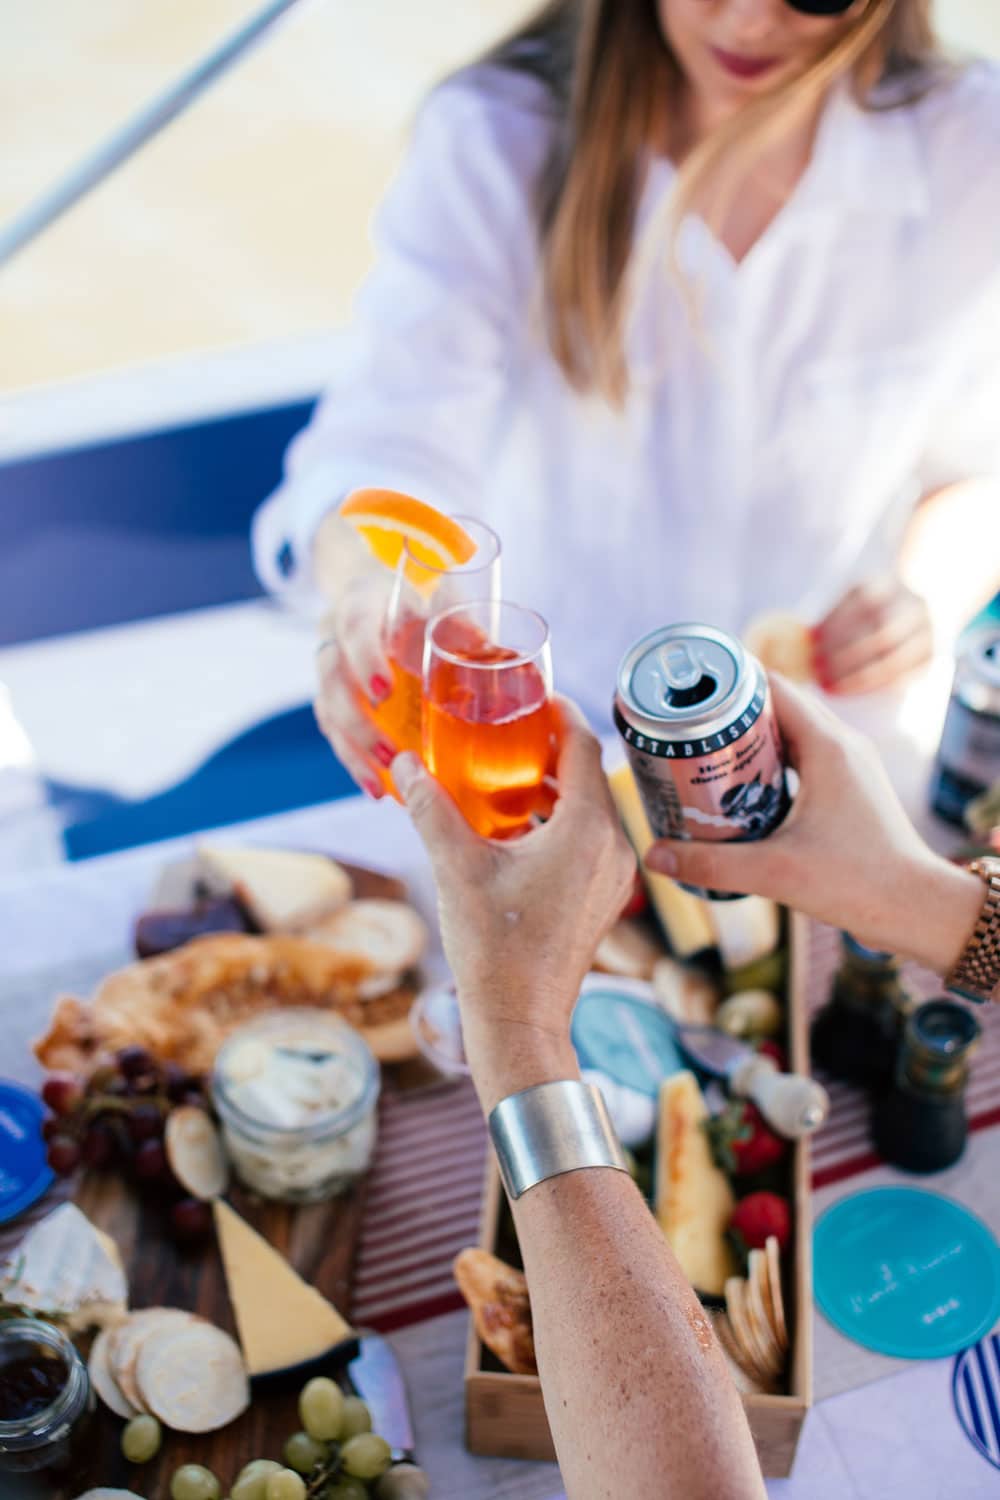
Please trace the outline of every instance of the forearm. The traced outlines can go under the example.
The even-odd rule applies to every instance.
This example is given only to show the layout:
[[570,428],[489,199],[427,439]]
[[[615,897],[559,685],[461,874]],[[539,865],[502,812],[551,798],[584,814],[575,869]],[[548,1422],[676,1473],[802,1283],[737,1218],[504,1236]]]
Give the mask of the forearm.
[[890,906],[893,916],[881,941],[887,949],[912,958],[938,974],[945,975],[953,968],[973,932],[983,906],[984,886],[980,878],[964,867],[954,865],[928,852],[927,858],[920,864],[902,871]]
[[546,1409],[569,1500],[618,1500],[624,1493],[701,1500],[739,1500],[764,1494],[759,1468],[743,1409],[709,1322],[635,1185],[624,1173],[599,1168],[564,1174],[531,1188],[514,1206],[514,1216],[531,1294],[536,1349]]
[[[709,1323],[649,1209],[628,1175],[610,1169],[594,1168],[558,1175],[530,1189],[512,1206],[531,1296],[535,1339],[546,1409],[569,1500],[617,1500],[624,1492],[694,1500],[736,1500],[764,1494],[759,1469],[743,1410]],[[504,1028],[496,1023],[500,996],[491,1006],[466,1007],[466,1048],[485,1113],[503,1097],[541,1083],[580,1076],[569,1038],[522,1026]]]

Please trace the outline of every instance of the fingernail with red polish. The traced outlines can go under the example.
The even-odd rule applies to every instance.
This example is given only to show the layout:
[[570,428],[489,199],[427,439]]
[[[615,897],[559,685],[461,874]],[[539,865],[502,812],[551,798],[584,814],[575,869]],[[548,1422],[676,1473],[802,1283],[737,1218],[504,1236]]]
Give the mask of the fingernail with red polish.
[[376,701],[381,701],[389,695],[391,687],[390,683],[383,677],[379,674],[375,674],[371,677],[369,686],[371,694]]
[[388,768],[394,759],[397,752],[385,742],[377,742],[373,747],[373,753],[382,765]]
[[374,800],[379,800],[383,794],[382,789],[378,782],[371,778],[364,778],[361,783],[363,790]]

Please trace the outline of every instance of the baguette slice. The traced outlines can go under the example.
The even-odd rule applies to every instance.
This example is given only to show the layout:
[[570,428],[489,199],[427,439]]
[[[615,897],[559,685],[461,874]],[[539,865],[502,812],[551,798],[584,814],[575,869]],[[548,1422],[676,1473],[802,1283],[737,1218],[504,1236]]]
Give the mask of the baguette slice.
[[655,1212],[664,1234],[696,1291],[713,1296],[722,1296],[728,1279],[736,1274],[735,1254],[725,1234],[736,1202],[727,1177],[714,1163],[704,1126],[709,1114],[694,1074],[684,1070],[664,1080],[660,1091],[656,1162]]
[[313,853],[244,847],[224,848],[202,845],[198,856],[211,882],[225,882],[259,928],[264,931],[300,931],[338,911],[351,899],[352,881],[346,871],[328,856]]
[[330,917],[308,929],[306,936],[346,959],[354,960],[369,972],[369,977],[361,982],[361,998],[373,998],[384,991],[395,987],[401,975],[418,964],[427,946],[429,930],[420,915],[411,906],[399,901],[373,898],[352,901]]

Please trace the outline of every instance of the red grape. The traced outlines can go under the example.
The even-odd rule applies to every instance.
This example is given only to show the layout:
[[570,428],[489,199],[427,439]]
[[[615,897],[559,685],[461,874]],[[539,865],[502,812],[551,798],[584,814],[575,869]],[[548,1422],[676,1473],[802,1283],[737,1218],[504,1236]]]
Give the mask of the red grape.
[[159,1140],[148,1139],[142,1142],[135,1152],[134,1169],[137,1177],[145,1181],[154,1181],[165,1178],[170,1174],[164,1147]]
[[66,1127],[64,1122],[55,1116],[49,1115],[42,1120],[40,1129],[43,1140],[48,1143],[58,1136],[66,1134]]
[[116,1056],[117,1065],[124,1077],[133,1078],[150,1073],[155,1072],[155,1063],[147,1049],[141,1046],[133,1045],[120,1049]]
[[67,1072],[57,1072],[50,1075],[43,1084],[41,1093],[44,1104],[57,1116],[64,1117],[73,1113],[83,1101],[84,1089],[80,1079],[74,1074]]
[[154,1140],[163,1134],[163,1120],[160,1110],[155,1104],[148,1102],[140,1102],[133,1106],[127,1117],[127,1127],[133,1141],[138,1142]]
[[81,1154],[79,1146],[73,1138],[65,1135],[56,1135],[49,1143],[47,1153],[48,1163],[54,1172],[62,1176],[71,1175],[80,1164]]
[[191,1198],[183,1198],[173,1205],[170,1216],[172,1231],[179,1240],[192,1241],[203,1238],[211,1232],[213,1221],[211,1206],[204,1202]]
[[117,1134],[112,1126],[102,1121],[96,1121],[91,1125],[84,1138],[81,1150],[83,1162],[88,1167],[98,1169],[106,1167],[114,1160],[118,1149]]
[[166,1092],[171,1101],[178,1102],[183,1101],[191,1089],[196,1086],[196,1082],[186,1070],[176,1063],[168,1062],[163,1069],[163,1077]]

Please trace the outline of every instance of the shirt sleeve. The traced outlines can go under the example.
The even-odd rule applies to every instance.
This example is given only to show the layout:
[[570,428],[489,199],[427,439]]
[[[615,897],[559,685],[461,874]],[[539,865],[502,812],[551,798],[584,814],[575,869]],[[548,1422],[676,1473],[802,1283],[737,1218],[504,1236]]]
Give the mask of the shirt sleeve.
[[421,110],[407,156],[375,218],[375,265],[359,293],[352,322],[340,343],[334,376],[311,421],[288,449],[284,480],[253,517],[252,542],[255,570],[266,589],[306,606],[316,596],[309,563],[312,539],[323,516],[351,489],[370,484],[409,491],[450,512],[477,513],[484,464],[502,400],[515,330],[528,315],[537,260],[532,197],[548,126],[539,100],[522,94],[533,81],[512,76],[509,85],[461,79],[438,88]]
[[969,313],[965,337],[959,343],[960,352],[942,384],[943,394],[929,427],[919,474],[921,494],[925,495],[950,484],[970,479],[985,478],[1000,483],[1000,273],[995,275]]

